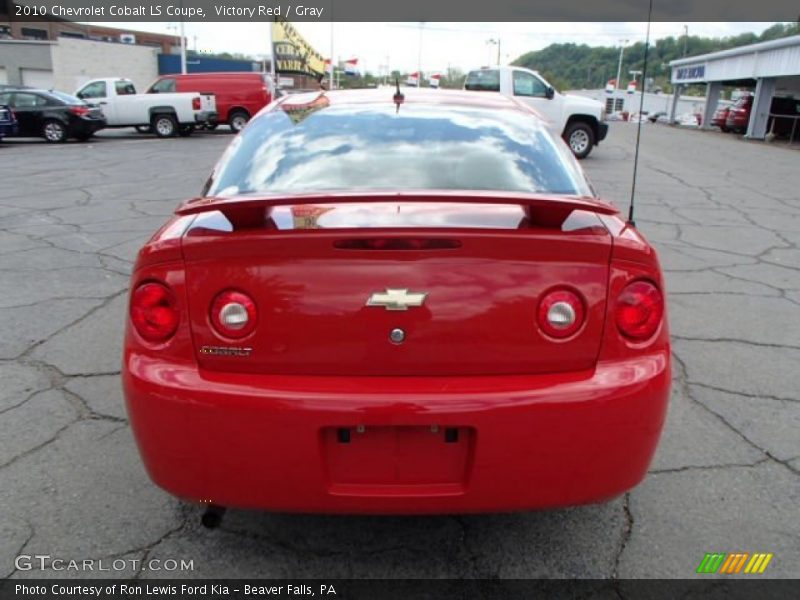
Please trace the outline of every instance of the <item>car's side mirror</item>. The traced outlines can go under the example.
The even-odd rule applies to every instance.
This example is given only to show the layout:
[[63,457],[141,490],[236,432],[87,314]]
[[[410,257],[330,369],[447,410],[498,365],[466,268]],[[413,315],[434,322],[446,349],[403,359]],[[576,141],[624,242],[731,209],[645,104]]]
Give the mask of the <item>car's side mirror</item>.
[[80,99],[84,99],[85,97],[86,96],[82,93],[84,92],[79,92],[75,95]]
[[552,86],[548,86],[545,91],[545,95],[547,99],[551,99],[554,97],[555,93],[554,89]]

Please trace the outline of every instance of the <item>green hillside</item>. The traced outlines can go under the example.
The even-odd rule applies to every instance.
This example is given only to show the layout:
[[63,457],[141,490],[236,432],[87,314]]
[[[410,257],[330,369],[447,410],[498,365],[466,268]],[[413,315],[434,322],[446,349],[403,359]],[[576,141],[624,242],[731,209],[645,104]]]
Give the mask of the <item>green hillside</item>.
[[[585,44],[553,44],[541,50],[526,53],[514,60],[512,64],[538,70],[558,89],[603,88],[608,80],[616,77],[619,57],[619,47],[591,47]],[[668,37],[656,40],[651,46],[648,62],[648,77],[654,77],[654,86],[659,86],[666,92],[670,92],[668,63],[672,60],[784,37],[800,34],[800,24],[795,23],[785,24],[777,23],[759,35],[748,33],[722,38],[711,38],[695,36]],[[642,70],[644,55],[644,43],[640,42],[625,48],[621,80],[624,84],[630,79],[629,70]]]

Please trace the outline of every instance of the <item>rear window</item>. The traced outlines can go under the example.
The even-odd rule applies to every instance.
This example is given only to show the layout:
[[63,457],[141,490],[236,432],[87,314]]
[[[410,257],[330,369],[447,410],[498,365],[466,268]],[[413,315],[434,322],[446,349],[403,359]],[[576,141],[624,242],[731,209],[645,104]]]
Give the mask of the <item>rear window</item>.
[[50,94],[66,104],[71,105],[84,105],[86,104],[83,100],[69,94],[64,93],[56,90],[49,91]]
[[430,190],[481,190],[549,193],[589,196],[591,191],[579,167],[564,143],[556,139],[531,116],[511,110],[494,110],[408,103],[401,106],[397,113],[394,104],[319,107],[317,103],[297,110],[275,110],[252,121],[227,149],[206,187],[206,195],[221,196],[261,193],[287,194],[326,191]]
[[470,91],[500,91],[500,75],[499,70],[493,69],[483,69],[481,70],[471,71],[467,76],[464,88]]

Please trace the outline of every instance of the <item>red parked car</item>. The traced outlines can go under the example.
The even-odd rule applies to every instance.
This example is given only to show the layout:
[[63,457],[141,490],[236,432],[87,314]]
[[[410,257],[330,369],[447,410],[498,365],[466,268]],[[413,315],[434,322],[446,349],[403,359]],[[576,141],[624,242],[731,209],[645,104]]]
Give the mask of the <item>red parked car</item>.
[[[259,72],[232,72],[228,73],[206,73],[162,75],[148,88],[148,93],[192,92],[214,93],[219,122],[228,124],[234,133],[238,133],[257,112],[272,101],[268,76]],[[206,127],[214,129],[217,123],[212,123]]]
[[727,124],[726,123],[731,106],[727,105],[723,105],[718,107],[715,111],[712,118],[712,126],[719,127],[722,132],[728,132]]
[[532,509],[606,501],[635,486],[645,475],[662,429],[670,388],[670,352],[663,279],[655,251],[614,206],[596,197],[565,142],[552,136],[532,110],[501,95],[410,89],[404,95],[380,89],[288,95],[254,119],[226,150],[198,198],[185,202],[140,251],[132,277],[122,374],[130,420],[146,469],[157,484],[182,499],[209,504],[205,524],[217,524],[223,507],[330,513],[444,513]]
[[735,133],[745,133],[748,126],[753,100],[753,95],[747,95],[739,98],[729,110],[725,124],[727,129]]

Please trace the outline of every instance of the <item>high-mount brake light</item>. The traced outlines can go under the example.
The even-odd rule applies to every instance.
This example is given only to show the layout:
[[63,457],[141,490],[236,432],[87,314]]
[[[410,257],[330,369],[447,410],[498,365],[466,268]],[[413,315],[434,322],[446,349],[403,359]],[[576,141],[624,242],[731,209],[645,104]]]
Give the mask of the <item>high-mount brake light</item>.
[[212,323],[216,331],[223,337],[237,339],[243,338],[250,334],[255,329],[257,321],[257,314],[255,302],[247,295],[241,292],[233,290],[226,290],[217,295],[211,306],[210,315]]
[[549,293],[541,300],[538,310],[538,324],[542,331],[549,337],[560,339],[568,338],[577,332],[583,324],[585,316],[584,304],[580,297],[572,291],[564,289],[559,289]]
[[162,342],[172,337],[177,329],[180,317],[175,296],[171,289],[162,283],[154,282],[148,282],[137,287],[131,297],[130,314],[133,325],[140,336],[149,342]]
[[664,301],[662,293],[653,283],[645,280],[637,280],[626,286],[617,299],[615,310],[615,318],[618,329],[622,335],[635,341],[643,341],[652,337],[657,330],[663,318],[664,310]]

